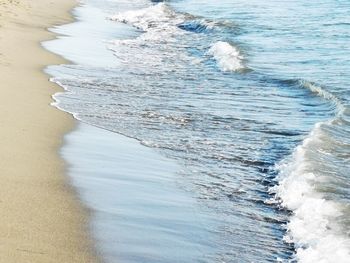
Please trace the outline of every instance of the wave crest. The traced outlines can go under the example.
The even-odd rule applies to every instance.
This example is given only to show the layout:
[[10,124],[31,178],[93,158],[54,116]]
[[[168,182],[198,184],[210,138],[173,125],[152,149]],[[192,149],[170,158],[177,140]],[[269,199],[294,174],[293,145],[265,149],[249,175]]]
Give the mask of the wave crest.
[[[296,255],[298,262],[303,263],[323,262],[327,263],[336,262],[343,263],[347,262],[350,257],[350,239],[344,234],[344,230],[341,224],[342,218],[346,217],[346,206],[337,199],[332,198],[327,191],[322,189],[329,186],[341,174],[338,170],[342,163],[335,160],[336,155],[333,153],[343,150],[338,147],[345,147],[342,144],[337,146],[330,131],[336,131],[341,128],[334,125],[334,120],[317,123],[309,135],[300,146],[298,146],[291,157],[281,162],[276,168],[279,173],[279,184],[270,189],[270,193],[275,194],[280,205],[292,211],[293,213],[287,226],[287,233],[283,240],[289,243],[294,243],[296,248]],[[328,99],[334,100],[333,95],[326,93],[321,89],[313,90]]]
[[331,102],[336,107],[337,111],[337,115],[339,115],[343,113],[345,109],[344,105],[342,103],[336,96],[324,89],[320,86],[312,82],[301,80],[297,81],[299,82],[301,86],[308,89],[312,92],[325,99]]
[[209,50],[207,54],[212,56],[217,62],[218,66],[224,71],[238,71],[244,69],[243,58],[238,49],[227,42],[219,41],[220,42],[216,42]]

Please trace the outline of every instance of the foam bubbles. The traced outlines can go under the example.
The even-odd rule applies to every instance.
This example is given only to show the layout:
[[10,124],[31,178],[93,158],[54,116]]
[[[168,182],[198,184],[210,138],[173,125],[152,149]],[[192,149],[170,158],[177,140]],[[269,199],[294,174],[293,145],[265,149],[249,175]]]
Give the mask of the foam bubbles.
[[318,169],[314,168],[316,164],[313,160],[312,154],[314,149],[317,149],[322,141],[322,126],[326,123],[317,123],[309,136],[304,140],[303,144],[296,148],[291,160],[286,160],[277,167],[280,174],[280,181],[279,185],[269,190],[280,199],[281,205],[292,211],[293,214],[287,226],[288,230],[284,240],[289,243],[294,243],[296,247],[296,256],[299,263],[309,263],[320,262],[329,263],[336,262],[343,263],[348,262],[350,255],[350,244],[349,239],[344,236],[337,224],[337,220],[342,214],[342,208],[340,204],[332,200],[326,199],[322,193],[317,190],[317,183],[320,176]]
[[[182,68],[189,64],[191,65],[196,62],[187,54],[185,48],[187,45],[183,43],[185,38],[179,38],[187,32],[178,27],[179,24],[185,21],[185,16],[174,11],[164,2],[141,9],[128,11],[119,13],[111,17],[112,20],[130,25],[143,31],[138,37],[130,39],[117,39],[112,42],[109,48],[114,52],[114,54],[119,61],[126,65],[128,69],[135,68],[139,71],[141,69],[147,71],[151,69],[161,72]],[[165,68],[165,64],[170,66]]]
[[165,29],[169,29],[170,24],[175,25],[184,21],[184,18],[180,15],[177,14],[172,10],[164,3],[160,3],[155,5],[141,9],[136,10],[132,10],[120,13],[117,14],[111,17],[112,20],[132,25],[133,26],[144,31],[148,31],[151,29],[160,28]]
[[243,61],[243,56],[242,56],[237,48],[233,46],[226,42],[221,41],[217,42],[209,49],[208,54],[209,55],[213,56],[213,57],[217,62],[218,66],[224,71],[236,71],[240,70],[244,68]]

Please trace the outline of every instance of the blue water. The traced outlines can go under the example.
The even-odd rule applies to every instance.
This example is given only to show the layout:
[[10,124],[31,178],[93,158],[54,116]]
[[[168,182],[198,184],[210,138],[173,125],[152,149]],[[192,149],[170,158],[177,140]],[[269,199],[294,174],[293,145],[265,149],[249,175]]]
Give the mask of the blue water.
[[[309,1],[226,1],[194,0],[160,1],[86,0],[75,12],[78,22],[52,29],[63,36],[43,46],[73,61],[71,65],[50,66],[47,70],[67,92],[55,95],[56,106],[71,113],[85,123],[132,138],[177,166],[171,169],[173,183],[166,186],[165,195],[181,192],[178,196],[180,203],[183,194],[193,201],[182,212],[185,227],[173,232],[177,219],[169,216],[177,207],[171,205],[146,212],[154,214],[150,222],[145,212],[137,214],[133,227],[143,229],[154,226],[150,239],[157,242],[145,242],[147,234],[130,233],[117,230],[133,212],[115,202],[105,206],[109,220],[96,216],[94,220],[98,244],[107,262],[174,262],[346,262],[350,259],[349,189],[350,151],[349,84],[350,52],[350,3],[346,1],[327,0]],[[108,236],[124,240],[123,246],[98,238],[105,229],[111,229]],[[139,203],[125,193],[122,198],[131,210],[138,210]],[[65,157],[72,167],[87,166],[80,158]],[[109,188],[103,189],[96,190],[107,196],[114,192]],[[148,191],[162,187],[145,182]],[[107,176],[111,184],[120,180],[116,172],[115,177]],[[86,195],[93,194],[94,185],[91,183]],[[145,203],[151,204],[154,197],[147,196]],[[135,161],[135,165],[142,172],[142,163]],[[97,167],[94,176],[104,176]],[[194,228],[190,235],[184,235],[188,228]],[[194,212],[191,217],[187,211],[189,206]],[[167,220],[161,220],[168,212]],[[97,132],[95,137],[104,136]]]

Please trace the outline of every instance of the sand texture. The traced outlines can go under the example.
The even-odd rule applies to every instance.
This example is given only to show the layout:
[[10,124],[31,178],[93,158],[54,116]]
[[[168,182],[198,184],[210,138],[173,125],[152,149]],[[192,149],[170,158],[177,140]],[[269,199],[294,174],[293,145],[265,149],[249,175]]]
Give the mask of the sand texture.
[[63,63],[62,59],[44,50],[40,45],[40,41],[55,37],[45,29],[53,25],[61,24],[71,21],[69,11],[76,3],[72,0],[0,0],[0,159],[0,262],[12,263],[51,262],[67,263],[72,262],[96,262],[87,230],[87,212],[81,207],[68,183],[64,171],[64,163],[59,157],[58,152],[64,133],[70,130],[74,123],[72,117],[50,106],[52,94],[60,89],[48,81],[48,77],[42,71],[45,65]]

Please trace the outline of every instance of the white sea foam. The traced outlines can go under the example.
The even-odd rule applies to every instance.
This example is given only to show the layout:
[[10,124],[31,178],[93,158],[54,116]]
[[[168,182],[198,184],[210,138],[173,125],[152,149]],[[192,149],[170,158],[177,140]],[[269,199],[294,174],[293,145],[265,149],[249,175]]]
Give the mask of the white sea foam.
[[[197,59],[190,56],[186,50],[186,38],[181,36],[189,33],[177,27],[186,20],[186,16],[173,10],[166,3],[159,3],[154,5],[137,10],[132,10],[118,13],[110,18],[113,20],[130,25],[143,31],[137,38],[117,40],[111,41],[110,49],[114,51],[115,56],[123,63],[129,65],[128,69],[136,65],[145,69],[169,70],[183,68],[189,65],[194,65],[200,63]],[[167,67],[163,67],[166,62]]]
[[141,9],[128,11],[119,13],[111,17],[112,20],[124,23],[129,24],[140,29],[144,31],[148,31],[151,29],[168,29],[169,24],[175,25],[184,21],[182,16],[176,13],[172,10],[164,3],[160,3],[155,5]]
[[[163,3],[137,10],[132,10],[119,13],[111,17],[111,20],[127,24],[144,31],[139,37],[132,39],[116,40],[111,43],[117,46],[121,45],[138,46],[140,50],[147,46],[148,47],[154,45],[170,43],[175,41],[174,37],[182,33],[176,24],[182,22],[183,18],[179,16]],[[112,50],[117,51],[116,49],[112,47]]]
[[315,168],[316,162],[312,161],[310,149],[315,148],[322,142],[322,125],[327,125],[327,123],[318,123],[314,128],[310,134],[304,141],[295,151],[291,159],[283,161],[278,167],[280,177],[280,181],[279,185],[269,190],[276,194],[282,205],[292,211],[293,214],[287,226],[288,231],[285,237],[286,242],[294,243],[296,247],[296,256],[299,263],[313,263],[317,262],[328,263],[344,263],[349,262],[350,256],[350,243],[348,237],[343,235],[337,222],[337,218],[342,215],[342,206],[334,201],[326,199],[322,194],[316,190],[317,181],[322,177]]
[[226,42],[221,41],[217,42],[209,49],[208,54],[209,55],[213,56],[213,57],[217,62],[218,66],[224,71],[236,71],[240,70],[244,68],[243,61],[243,56],[242,56],[237,48],[233,46]]

